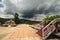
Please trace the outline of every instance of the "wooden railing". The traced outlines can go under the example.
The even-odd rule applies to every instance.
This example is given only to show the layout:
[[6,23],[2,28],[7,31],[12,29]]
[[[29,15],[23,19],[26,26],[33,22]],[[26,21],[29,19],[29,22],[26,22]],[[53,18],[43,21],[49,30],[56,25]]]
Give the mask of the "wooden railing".
[[53,20],[46,26],[41,28],[40,27],[32,26],[33,25],[29,26],[37,30],[37,34],[39,34],[43,39],[44,40],[45,40],[57,29],[55,25],[56,23],[56,22],[60,21],[60,18],[57,18]]
[[47,26],[42,29],[42,34],[43,40],[45,40],[48,36],[49,38],[49,34],[50,36],[54,31],[55,29],[56,31],[56,28],[54,24],[58,21],[60,21],[60,18],[57,18],[55,19],[48,24]]

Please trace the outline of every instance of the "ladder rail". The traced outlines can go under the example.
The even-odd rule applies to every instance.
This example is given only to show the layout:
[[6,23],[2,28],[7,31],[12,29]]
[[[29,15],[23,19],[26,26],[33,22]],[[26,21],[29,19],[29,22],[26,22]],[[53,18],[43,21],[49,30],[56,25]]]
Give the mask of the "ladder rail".
[[[55,31],[53,30],[56,30],[56,27],[52,26],[54,29],[51,29],[52,31],[50,31],[47,35],[46,37],[44,33],[45,31],[44,30],[48,27],[50,27],[50,24],[55,23],[59,20],[60,20],[60,18],[55,18],[57,19],[52,20],[47,26],[42,29],[43,40],[44,40],[51,34],[53,34],[51,33]],[[48,29],[48,31],[49,31],[49,30]]]

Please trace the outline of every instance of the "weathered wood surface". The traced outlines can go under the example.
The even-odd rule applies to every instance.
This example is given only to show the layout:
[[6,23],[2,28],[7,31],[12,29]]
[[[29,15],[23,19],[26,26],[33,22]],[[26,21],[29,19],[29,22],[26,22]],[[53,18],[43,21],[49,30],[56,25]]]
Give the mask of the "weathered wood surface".
[[42,36],[41,38],[37,33],[36,35],[36,30],[30,27],[28,26],[30,25],[22,24],[20,25],[18,25],[13,31],[3,38],[3,40],[14,40],[12,39],[17,40],[42,40]]

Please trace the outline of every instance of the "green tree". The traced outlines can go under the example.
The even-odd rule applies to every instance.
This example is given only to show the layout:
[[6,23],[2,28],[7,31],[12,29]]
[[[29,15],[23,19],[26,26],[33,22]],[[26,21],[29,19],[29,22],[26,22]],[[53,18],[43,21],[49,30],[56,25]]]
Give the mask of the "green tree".
[[20,21],[18,13],[15,13],[14,15],[14,19],[13,19],[17,25],[18,23],[19,25]]
[[47,25],[48,24],[53,20],[57,18],[60,18],[60,16],[58,15],[54,15],[56,16],[47,16],[43,19],[42,24]]

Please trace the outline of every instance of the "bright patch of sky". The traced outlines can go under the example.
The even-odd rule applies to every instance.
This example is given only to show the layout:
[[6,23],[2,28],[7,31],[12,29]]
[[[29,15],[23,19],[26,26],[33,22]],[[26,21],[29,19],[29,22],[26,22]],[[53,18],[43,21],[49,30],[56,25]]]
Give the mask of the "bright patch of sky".
[[2,17],[6,14],[4,14],[4,10],[7,9],[5,7],[4,0],[0,0],[0,17]]
[[0,14],[0,17],[5,18],[9,18],[7,19],[14,18],[14,16],[13,15],[5,14]]
[[10,0],[13,4],[17,4],[18,2],[18,0]]

